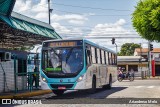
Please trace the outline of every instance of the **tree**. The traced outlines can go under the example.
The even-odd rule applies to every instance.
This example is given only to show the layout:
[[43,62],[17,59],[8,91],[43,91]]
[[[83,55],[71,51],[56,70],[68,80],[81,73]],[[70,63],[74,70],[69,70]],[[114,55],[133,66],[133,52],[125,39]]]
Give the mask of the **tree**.
[[130,43],[127,43],[123,44],[119,53],[117,54],[120,56],[132,56],[134,53],[135,48],[140,48],[142,47],[138,44]]
[[140,35],[141,36],[146,39],[151,41],[155,41],[153,40],[160,42],[160,0],[140,0],[135,8],[136,8],[133,14],[132,15],[133,17],[132,18],[133,26]]

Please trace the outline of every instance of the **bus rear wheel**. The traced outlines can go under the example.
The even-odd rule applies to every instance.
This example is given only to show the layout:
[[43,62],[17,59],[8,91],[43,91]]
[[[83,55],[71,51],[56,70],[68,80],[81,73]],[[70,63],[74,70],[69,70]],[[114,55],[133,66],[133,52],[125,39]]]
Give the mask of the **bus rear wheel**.
[[109,79],[109,83],[106,87],[107,89],[111,89],[112,87],[112,76],[110,75]]
[[60,96],[64,94],[64,90],[52,90],[52,92],[58,96]]
[[91,94],[94,94],[96,91],[96,77],[94,76],[93,75],[92,82]]

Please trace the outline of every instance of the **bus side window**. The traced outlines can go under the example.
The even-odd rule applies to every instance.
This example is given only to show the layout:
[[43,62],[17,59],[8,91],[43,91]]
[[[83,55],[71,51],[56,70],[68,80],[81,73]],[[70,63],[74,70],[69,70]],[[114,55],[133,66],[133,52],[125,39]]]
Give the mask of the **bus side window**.
[[114,63],[114,56],[113,52],[111,57],[112,61],[112,65],[114,65],[115,61]]
[[115,65],[117,65],[117,55],[115,53],[114,56]]
[[106,56],[106,64],[109,65],[109,61],[108,52],[105,52]]
[[96,63],[96,60],[95,49],[94,47],[91,47],[91,53],[92,63]]
[[103,55],[104,53],[104,64],[107,64],[106,61],[107,63],[106,58],[106,52],[104,51]]
[[102,50],[100,48],[100,64],[102,64]]
[[97,56],[98,64],[102,63],[101,62],[100,55],[100,49],[97,49]]
[[91,62],[91,47],[90,46],[86,46],[86,62],[87,66],[91,64],[92,60]]
[[104,52],[105,51],[101,50],[101,54],[102,64],[105,64],[105,59]]
[[98,63],[97,51],[97,48],[95,48],[95,53],[96,63]]
[[109,52],[108,52],[109,64],[110,65],[112,65],[111,53]]
[[111,52],[110,55],[111,64],[112,66],[114,62],[113,61],[113,54]]

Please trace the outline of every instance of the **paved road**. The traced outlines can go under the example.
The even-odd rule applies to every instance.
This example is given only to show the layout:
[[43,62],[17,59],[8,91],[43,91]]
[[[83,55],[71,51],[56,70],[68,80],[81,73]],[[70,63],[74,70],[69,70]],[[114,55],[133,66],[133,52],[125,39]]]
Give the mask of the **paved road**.
[[[136,80],[132,82],[125,80],[126,81],[118,82],[118,81],[114,83],[112,89],[110,90],[98,89],[98,91],[94,94],[89,94],[88,91],[82,91],[68,92],[63,95],[64,96],[58,97],[53,94],[54,93],[45,95],[33,97],[34,98],[40,98],[44,104],[61,104],[61,106],[68,106],[64,104],[70,104],[69,106],[73,106],[71,104],[76,104],[74,103],[83,104],[92,104],[92,107],[94,107],[99,106],[95,104],[101,104],[101,107],[106,106],[105,103],[110,103],[112,104],[108,104],[107,107],[109,106],[110,107],[114,106],[114,104],[119,107],[125,107],[123,106],[131,107],[129,106],[139,107],[143,106],[147,107],[151,107],[160,106],[160,84],[160,80]],[[147,103],[144,101],[146,101],[151,100],[152,102],[152,104],[155,104],[157,105],[146,104],[145,105],[141,104],[140,105],[136,103],[131,105],[128,102],[133,103],[140,100],[141,101],[143,101],[143,102],[140,103]],[[85,107],[87,107],[90,105],[85,105]],[[159,99],[152,99],[153,98],[159,98]],[[157,101],[159,104],[156,104],[156,103]],[[148,98],[149,99],[146,99],[143,98]],[[120,104],[118,103],[122,103],[124,104]]]

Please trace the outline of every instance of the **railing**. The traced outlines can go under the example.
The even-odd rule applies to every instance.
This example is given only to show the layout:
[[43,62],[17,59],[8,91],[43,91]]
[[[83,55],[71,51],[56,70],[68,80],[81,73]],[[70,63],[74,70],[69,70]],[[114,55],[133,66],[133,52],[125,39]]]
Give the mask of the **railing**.
[[[18,75],[21,75],[22,77],[23,89],[21,90],[27,90],[32,91],[34,86],[33,85],[34,81],[35,83],[35,89],[38,89],[39,85],[39,72],[28,72],[26,73],[16,73],[15,76],[15,92],[16,94],[19,90],[17,86],[18,86],[18,80],[17,79]],[[24,81],[24,77],[26,77],[27,81],[28,82]],[[27,86],[27,88],[24,87]],[[26,83],[28,84],[25,84]]]

